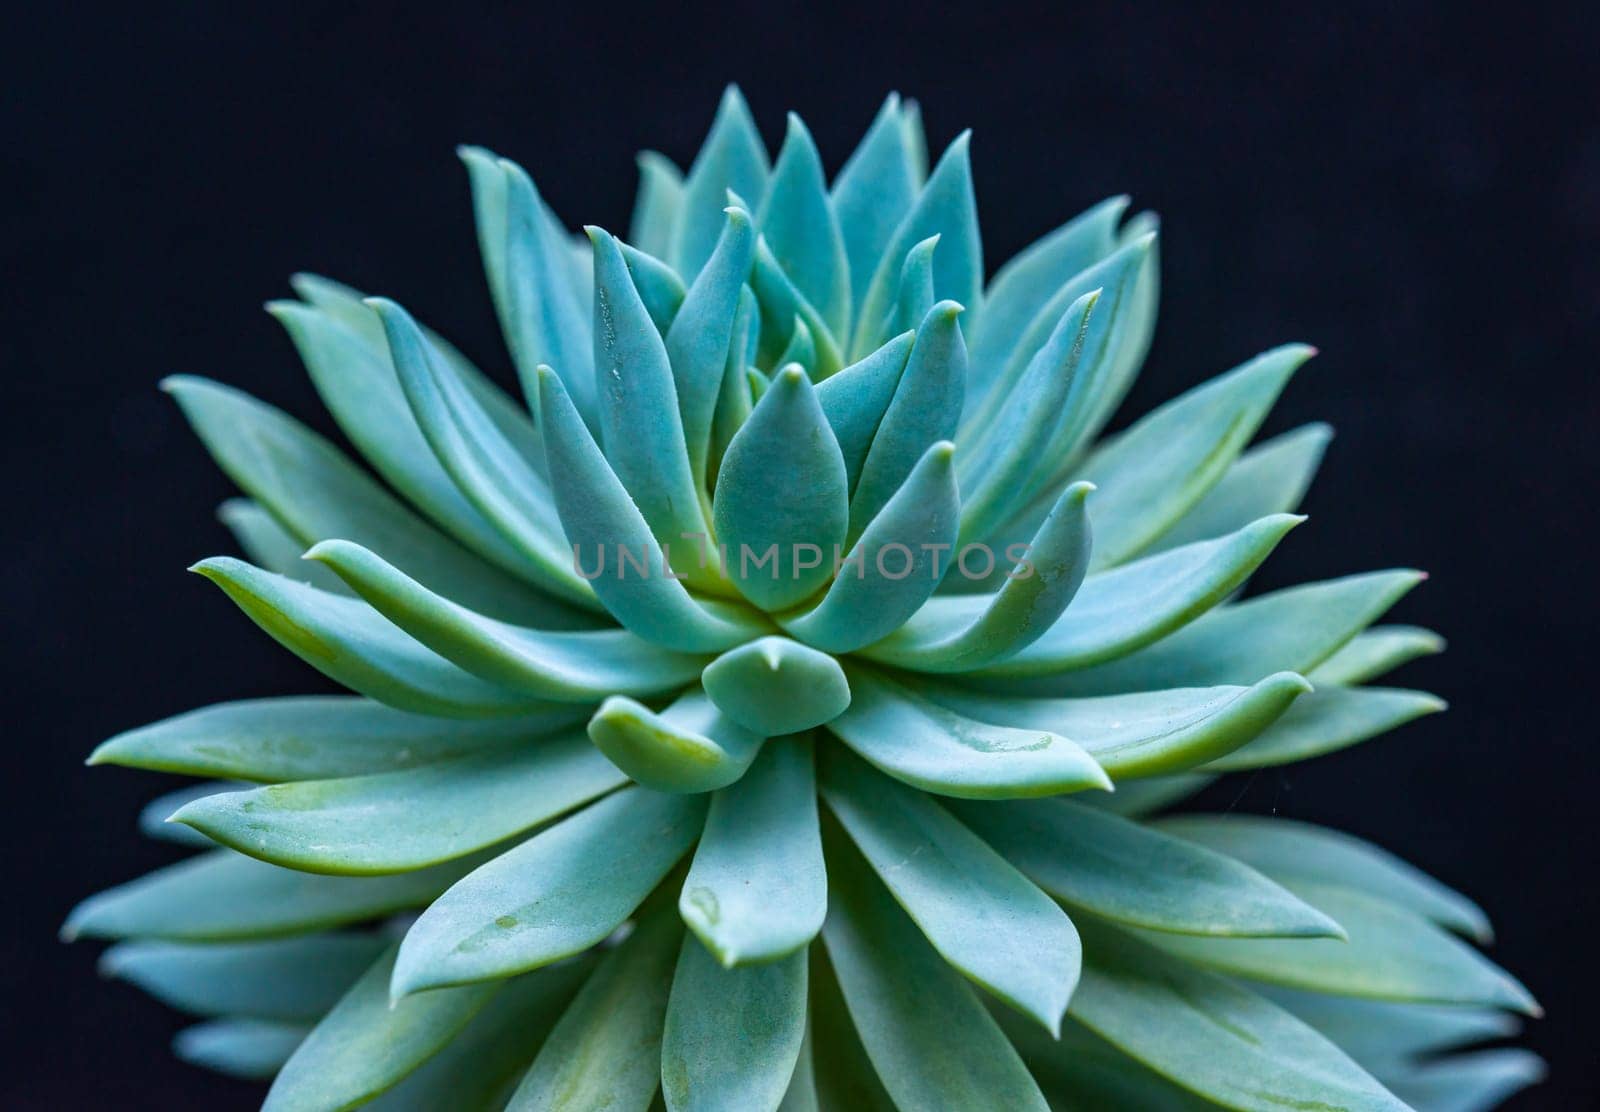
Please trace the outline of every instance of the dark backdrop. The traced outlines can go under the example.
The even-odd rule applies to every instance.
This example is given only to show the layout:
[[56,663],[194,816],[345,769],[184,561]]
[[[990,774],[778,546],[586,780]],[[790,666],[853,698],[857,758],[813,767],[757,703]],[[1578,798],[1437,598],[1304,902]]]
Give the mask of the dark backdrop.
[[175,1064],[165,1046],[180,1020],[124,986],[97,982],[93,946],[60,947],[52,934],[75,899],[174,857],[131,832],[137,805],[168,782],[152,774],[80,767],[91,745],[117,730],[210,701],[323,687],[184,566],[230,546],[212,511],[230,491],[154,384],[168,372],[212,374],[329,428],[280,328],[257,308],[302,267],[397,297],[503,375],[453,143],[478,141],[525,162],[565,220],[624,228],[638,147],[689,160],[726,79],[741,81],[772,141],[789,106],[802,111],[834,169],[890,87],[921,99],[935,147],[971,125],[990,266],[1073,212],[1120,190],[1164,214],[1165,300],[1154,352],[1129,409],[1135,412],[1272,344],[1304,338],[1324,351],[1290,388],[1267,431],[1325,417],[1339,428],[1309,513],[1260,579],[1263,586],[1405,563],[1434,574],[1396,613],[1448,634],[1452,651],[1404,675],[1448,697],[1454,709],[1355,751],[1237,784],[1219,803],[1336,823],[1380,841],[1483,900],[1501,928],[1494,955],[1523,976],[1551,1013],[1527,1040],[1554,1063],[1554,1079],[1517,1108],[1591,1107],[1596,776],[1589,513],[1594,508],[1600,159],[1594,39],[1578,9],[1405,3],[1325,13],[1231,15],[1094,4],[1058,18],[1022,11],[984,17],[892,4],[878,14],[771,3],[631,18],[614,5],[572,5],[571,22],[526,10],[425,16],[347,4],[297,14],[260,5],[129,6],[124,15],[45,5],[12,20],[4,43],[3,372],[5,689],[3,1026],[0,1104],[14,1108],[244,1107],[256,1091]]

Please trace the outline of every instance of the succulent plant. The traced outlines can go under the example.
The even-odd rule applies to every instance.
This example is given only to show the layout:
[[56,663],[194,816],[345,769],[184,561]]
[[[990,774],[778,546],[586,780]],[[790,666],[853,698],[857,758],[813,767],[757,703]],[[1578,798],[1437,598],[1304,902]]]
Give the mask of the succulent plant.
[[1516,1048],[1438,1055],[1509,1033],[1533,998],[1476,950],[1489,925],[1474,903],[1361,840],[1289,819],[1161,812],[1224,773],[1282,765],[1356,744],[1443,706],[1434,696],[1368,682],[1442,643],[1425,629],[1375,623],[1422,576],[1383,570],[1239,599],[1244,583],[1291,529],[1330,432],[1316,424],[1249,446],[1308,347],[1274,348],[1103,437],[1148,348],[1157,306],[1156,220],[1112,198],[1043,237],[985,281],[965,134],[929,170],[916,105],[891,96],[830,187],[809,132],[795,116],[773,164],[739,94],[730,89],[688,174],[648,153],[629,237],[567,231],[514,162],[464,148],[488,284],[528,405],[522,406],[399,306],[308,275],[273,305],[337,424],[378,476],[287,415],[226,386],[186,377],[165,384],[219,465],[246,494],[220,513],[252,561],[217,556],[195,565],[271,637],[353,693],[215,704],[111,739],[90,760],[207,778],[150,804],[142,828],[204,852],[83,902],[64,933],[117,940],[102,968],[207,1021],[178,1036],[181,1057],[237,1076],[274,1079],[266,1107],[667,1109],[1480,1108],[1538,1077],[1539,1061]]

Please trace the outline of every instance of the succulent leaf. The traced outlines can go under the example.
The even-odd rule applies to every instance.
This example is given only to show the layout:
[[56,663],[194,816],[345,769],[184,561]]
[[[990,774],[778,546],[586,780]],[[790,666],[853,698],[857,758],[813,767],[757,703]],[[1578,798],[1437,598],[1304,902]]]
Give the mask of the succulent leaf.
[[848,707],[851,698],[848,681],[834,657],[783,637],[768,636],[731,650],[706,666],[701,678],[707,694],[720,710],[751,731],[767,737],[797,733],[827,723]]

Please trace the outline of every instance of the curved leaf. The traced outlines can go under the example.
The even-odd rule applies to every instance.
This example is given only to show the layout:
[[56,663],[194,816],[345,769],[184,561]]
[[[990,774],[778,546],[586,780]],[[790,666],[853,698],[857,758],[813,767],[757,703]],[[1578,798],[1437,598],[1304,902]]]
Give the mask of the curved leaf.
[[853,302],[859,306],[900,221],[910,209],[919,187],[919,177],[903,123],[900,96],[890,93],[861,142],[837,174],[830,197],[839,220],[849,264]]
[[218,942],[281,936],[354,923],[426,904],[476,864],[470,859],[389,877],[323,877],[281,868],[221,848],[183,861],[85,899],[74,909],[61,931],[63,938],[155,938],[175,941]]
[[403,771],[342,779],[299,782],[211,796],[184,806],[169,821],[184,823],[237,850],[269,862],[309,872],[343,875],[369,875],[404,872],[454,859],[510,838],[626,783],[628,778],[591,747],[582,732]]
[[271,572],[304,582],[323,590],[341,594],[351,593],[345,585],[327,570],[301,560],[306,547],[286,531],[258,504],[248,498],[230,498],[218,507],[217,516],[235,537],[250,562]]
[[[779,372],[751,415],[730,444],[720,466],[712,520],[719,543],[728,545],[727,572],[748,599],[768,611],[794,606],[815,592],[832,575],[832,560],[844,540],[849,511],[846,470],[840,451],[804,371],[792,365]],[[770,567],[762,571],[763,556]]]
[[1235,857],[1279,881],[1302,881],[1348,888],[1390,902],[1483,942],[1493,937],[1487,917],[1474,902],[1379,847],[1348,834],[1297,821],[1239,815],[1183,815],[1157,820],[1162,830]]
[[900,273],[894,298],[880,332],[892,336],[910,329],[915,329],[937,300],[934,290],[933,255],[939,239],[937,234],[912,246],[906,254]]
[[961,412],[966,371],[966,353],[957,320],[962,306],[945,300],[931,309],[920,325],[894,395],[873,438],[851,499],[849,539],[855,541],[901,488],[930,447],[953,437]]
[[974,396],[982,398],[1012,356],[1028,325],[1068,282],[1115,250],[1115,229],[1130,201],[1125,195],[1106,199],[1030,245],[1004,264],[986,288],[983,311],[975,323],[970,341],[973,372],[971,386]]
[[1037,729],[1014,729],[973,720],[923,698],[876,674],[854,665],[847,669],[853,694],[851,707],[828,725],[830,730],[881,771],[927,792],[964,798],[1019,798],[1098,788],[1111,790],[1111,782],[1098,763],[1075,742],[1054,733]]
[[1419,627],[1398,625],[1375,626],[1358,634],[1314,669],[1309,678],[1320,684],[1336,685],[1365,683],[1417,658],[1442,652],[1445,647],[1444,639],[1431,631]]
[[1068,486],[1029,544],[1021,547],[1024,554],[994,594],[934,596],[896,632],[862,652],[868,658],[919,671],[939,673],[966,673],[1007,658],[1025,649],[1034,639],[1047,634],[1075,598],[1087,572],[1092,541],[1085,501],[1094,488],[1085,482]]
[[925,689],[925,693],[953,712],[1020,731],[1047,730],[1067,736],[1114,779],[1159,775],[1187,770],[1239,748],[1281,716],[1296,698],[1312,689],[1298,674],[1280,671],[1249,687],[1226,686],[1148,691],[1125,695],[1070,699],[1032,699],[985,696],[949,688]]
[[1203,615],[1237,588],[1304,518],[1291,515],[1263,518],[1230,535],[1151,556],[1087,577],[1064,614],[1034,641],[1012,657],[987,667],[987,676],[1035,676],[1067,671],[1118,658],[1161,638]]
[[1230,465],[1219,481],[1181,519],[1151,545],[1149,551],[1156,552],[1222,536],[1266,515],[1293,512],[1298,508],[1312,480],[1334,430],[1324,423],[1312,423],[1271,439],[1244,453]]
[[1286,1011],[1219,976],[1191,968],[1117,931],[1084,923],[1086,968],[1072,1007],[1072,1016],[1110,1043],[1172,1081],[1227,1108],[1253,1112],[1282,1112],[1284,1108],[1339,1109],[1343,1112],[1408,1112],[1402,1104],[1326,1039]]
[[164,379],[161,387],[176,398],[188,420],[222,470],[306,547],[327,538],[346,538],[391,558],[410,574],[456,600],[497,617],[558,628],[572,617],[566,608],[468,552],[416,516],[328,442],[287,415],[236,390],[199,378],[177,376]]
[[914,245],[936,234],[942,238],[933,265],[936,296],[975,308],[980,304],[983,274],[982,252],[969,156],[970,132],[963,132],[946,149],[911,207],[886,244],[861,302],[850,349],[858,356],[878,346],[903,259]]
[[983,840],[922,793],[889,780],[835,746],[822,754],[822,791],[830,809],[899,904],[948,963],[987,990],[1056,1034],[1077,980],[1082,957],[1077,932],[1062,910]]
[[640,182],[630,222],[628,240],[640,250],[664,259],[671,249],[677,224],[684,201],[684,183],[682,174],[668,158],[654,151],[644,151],[637,156],[636,162],[640,175]]
[[881,1083],[899,1108],[1046,1112],[1048,1106],[1015,1050],[970,988],[926,940],[841,835],[828,840],[830,912],[822,934],[852,1020]]
[[1542,1060],[1530,1052],[1512,1048],[1498,1048],[1414,1066],[1392,1077],[1389,1082],[1396,1094],[1415,1107],[1437,1112],[1488,1112],[1519,1091],[1544,1080],[1549,1072]]
[[767,154],[747,105],[736,86],[727,86],[712,126],[688,174],[668,260],[686,279],[698,274],[712,254],[724,226],[723,210],[728,189],[759,202],[764,191],[768,172]]
[[216,776],[263,782],[327,779],[399,770],[466,755],[509,741],[532,741],[589,715],[584,707],[558,707],[541,716],[467,721],[410,714],[364,699],[345,696],[310,696],[247,700],[204,707],[117,735],[97,747],[86,763],[119,765],[200,776]]
[[670,266],[655,256],[619,240],[617,244],[639,297],[658,333],[664,337],[684,299],[686,291],[683,281]]
[[604,957],[560,1018],[505,1107],[510,1112],[543,1112],[547,1110],[646,1109],[658,1089],[661,1075],[662,1028],[666,1018],[673,966],[683,928],[669,912],[660,910],[643,916],[631,935]]
[[216,556],[190,568],[218,585],[256,624],[286,648],[336,682],[397,709],[446,717],[484,717],[535,713],[548,709],[549,703],[479,679],[417,643],[364,602],[328,593],[260,570],[232,558]]
[[[540,374],[541,413],[552,475],[556,477],[553,494],[576,563],[586,568],[585,560],[599,560],[590,586],[619,622],[648,641],[684,652],[718,652],[748,639],[749,627],[718,616],[697,603],[670,571],[666,554],[661,554],[660,567],[650,564],[655,542],[648,525],[579,418],[555,375],[547,370]],[[629,577],[624,562],[625,550],[645,562],[645,572]]]
[[260,1081],[271,1079],[290,1057],[309,1031],[307,1026],[249,1019],[223,1019],[200,1024],[183,1029],[173,1038],[173,1052],[181,1061],[241,1080]]
[[679,913],[698,939],[727,966],[773,960],[803,947],[820,931],[826,908],[826,879],[819,830],[810,740],[769,739],[745,776],[713,796],[703,832],[679,900]]
[[502,986],[498,984],[447,989],[391,1003],[386,990],[396,955],[392,947],[346,994],[305,1039],[279,1073],[262,1107],[265,1112],[353,1107],[390,1088],[439,1051],[482,1009]]
[[1066,694],[1096,694],[1221,683],[1249,683],[1276,670],[1311,671],[1381,615],[1426,577],[1422,572],[1395,569],[1294,586],[1213,610],[1168,636],[1133,653],[1093,666],[1014,684],[1018,688]]
[[879,349],[821,382],[817,388],[816,397],[834,433],[846,465],[848,489],[853,490],[881,421],[895,393],[914,341],[914,333],[906,332],[888,341]]
[[804,949],[765,965],[723,969],[694,936],[686,936],[681,947],[665,1019],[660,1070],[665,1103],[671,1112],[771,1112],[781,1105],[798,1061],[807,1018],[807,955]]
[[659,714],[625,697],[613,696],[603,703],[588,723],[588,734],[595,747],[634,780],[658,792],[691,793],[714,791],[738,780],[753,761],[763,739],[726,716],[698,689],[682,696]]
[[391,992],[397,997],[441,986],[504,977],[534,969],[579,952],[603,940],[633,912],[697,838],[706,807],[703,798],[627,788],[550,827],[470,873],[431,904],[406,934],[395,969]]
[[1149,936],[1156,944],[1188,961],[1234,975],[1314,992],[1371,999],[1501,1007],[1537,1016],[1543,1013],[1526,989],[1471,947],[1414,912],[1363,892],[1285,877],[1282,883],[1297,895],[1337,920],[1348,934],[1348,941],[1312,939],[1203,939],[1173,935]]
[[222,792],[238,791],[244,785],[222,781],[212,781],[189,785],[164,793],[151,800],[140,810],[137,825],[141,834],[154,840],[166,841],[191,848],[211,848],[217,843],[200,832],[184,826],[169,823],[168,818],[177,810],[189,802]]
[[954,447],[947,440],[930,446],[907,479],[864,531],[840,563],[830,586],[817,606],[798,615],[778,619],[787,633],[831,653],[850,652],[879,640],[901,626],[931,596],[947,571],[959,521],[959,499],[953,467]]
[[1446,709],[1443,700],[1424,692],[1381,688],[1349,688],[1330,686],[1319,687],[1294,705],[1284,716],[1252,741],[1208,764],[1208,771],[1233,771],[1294,763],[1358,744],[1420,717]]
[[360,546],[339,540],[317,544],[306,556],[330,567],[382,615],[421,643],[468,672],[500,687],[560,703],[591,703],[612,693],[653,696],[693,680],[705,662],[705,656],[668,652],[624,630],[548,632],[516,626],[477,614],[433,593]]
[[1424,1057],[1476,1042],[1513,1036],[1521,1026],[1517,1018],[1497,1010],[1446,1005],[1401,1004],[1264,987],[1261,992],[1317,1029],[1369,1071],[1388,1076]]
[[753,641],[723,654],[705,668],[701,678],[705,691],[720,710],[746,728],[764,737],[797,733],[828,722],[850,705],[850,688],[842,669],[833,657],[783,637],[769,636]]
[[338,1001],[343,992],[383,953],[385,941],[373,934],[326,934],[264,941],[195,944],[154,941],[123,942],[106,951],[99,963],[100,974],[134,984],[170,1007],[201,1016],[236,1016],[290,1023],[314,1022]]
[[496,428],[488,414],[449,367],[431,351],[417,326],[403,308],[388,299],[374,298],[366,302],[382,323],[394,369],[414,424],[420,428],[430,458],[436,457],[459,491],[517,554],[525,575],[556,597],[591,610],[601,610],[589,585],[579,578],[567,556],[560,523],[551,505],[548,483]]
[[1260,424],[1292,374],[1315,350],[1303,345],[1287,345],[1267,353],[1159,407],[1100,448],[1084,462],[1078,477],[1095,483],[1102,491],[1097,501],[1096,567],[1112,567],[1141,552],[1172,526],[1214,486]]
[[849,266],[843,236],[829,199],[820,157],[810,134],[798,116],[791,112],[787,120],[787,132],[758,214],[759,226],[778,263],[800,292],[819,312],[835,335],[845,335],[851,308]]
[[1055,897],[1109,919],[1156,930],[1187,934],[1250,937],[1341,937],[1338,924],[1254,870],[1230,858],[1102,810],[1065,800],[1030,800],[995,804],[953,803],[953,812],[1001,855]]

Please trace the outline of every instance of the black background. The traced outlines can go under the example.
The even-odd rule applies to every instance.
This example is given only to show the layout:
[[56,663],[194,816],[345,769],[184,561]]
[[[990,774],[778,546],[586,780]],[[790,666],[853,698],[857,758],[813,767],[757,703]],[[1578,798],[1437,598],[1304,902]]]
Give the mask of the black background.
[[1299,338],[1322,347],[1271,418],[1268,432],[1324,417],[1339,429],[1308,512],[1259,580],[1264,587],[1401,563],[1433,572],[1395,615],[1445,632],[1452,650],[1401,675],[1448,698],[1454,709],[1354,751],[1231,786],[1216,802],[1329,822],[1377,839],[1484,902],[1501,930],[1493,955],[1523,977],[1550,1012],[1528,1035],[1555,1073],[1515,1108],[1593,1107],[1596,772],[1593,671],[1597,311],[1600,307],[1600,51],[1574,8],[1405,4],[1290,14],[1095,5],[1055,15],[772,4],[630,13],[611,5],[570,5],[563,16],[508,8],[420,16],[382,7],[129,6],[124,15],[38,4],[5,32],[0,381],[4,381],[6,685],[3,936],[0,1104],[10,1108],[246,1107],[257,1092],[175,1064],[165,1044],[181,1021],[126,987],[96,980],[92,945],[58,946],[53,932],[75,899],[175,857],[132,833],[136,807],[168,779],[79,764],[93,744],[117,730],[214,700],[324,688],[184,566],[230,546],[212,511],[230,491],[154,383],[168,372],[203,373],[243,387],[329,430],[284,335],[258,307],[302,267],[398,298],[503,376],[454,143],[477,141],[524,162],[564,220],[625,228],[636,149],[653,145],[686,164],[728,79],[742,83],[771,142],[795,107],[835,169],[890,87],[921,99],[935,149],[970,125],[990,268],[1090,202],[1123,190],[1164,215],[1164,304],[1154,354],[1128,410],[1134,413],[1273,344]]

